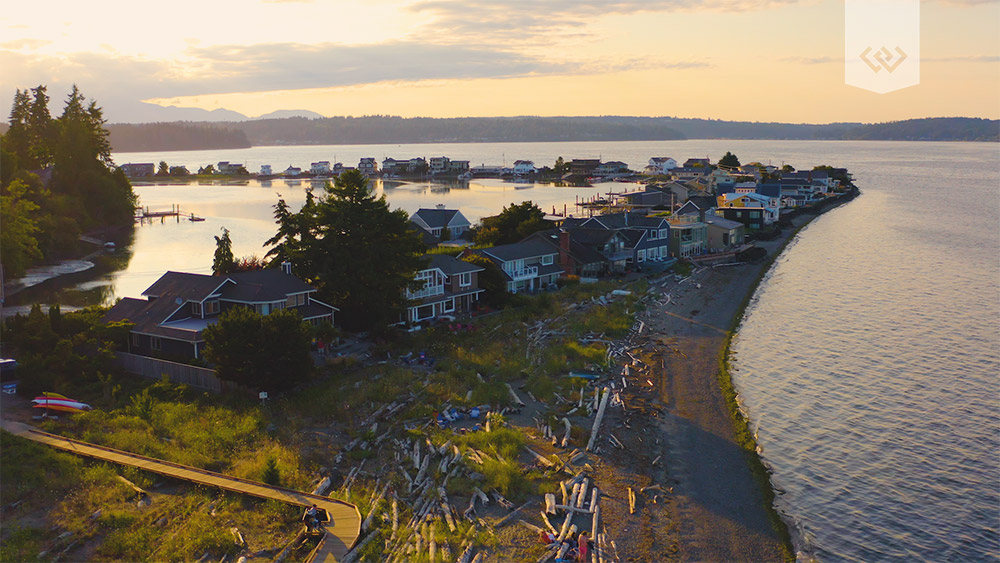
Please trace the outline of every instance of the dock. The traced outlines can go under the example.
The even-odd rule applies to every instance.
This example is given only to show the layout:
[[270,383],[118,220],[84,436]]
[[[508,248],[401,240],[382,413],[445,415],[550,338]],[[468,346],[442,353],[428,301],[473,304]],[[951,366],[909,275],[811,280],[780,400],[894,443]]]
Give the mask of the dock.
[[161,223],[168,217],[174,217],[178,223],[182,217],[193,222],[205,221],[205,219],[196,215],[192,212],[182,212],[178,204],[172,204],[170,210],[164,211],[151,211],[149,207],[135,207],[134,220],[143,223],[147,221],[151,222],[156,219],[160,219]]
[[24,423],[6,420],[1,422],[3,429],[17,436],[76,454],[134,467],[166,476],[214,487],[229,491],[283,502],[303,507],[316,506],[327,511],[332,520],[324,526],[326,532],[310,556],[310,560],[323,562],[341,560],[358,539],[361,529],[361,516],[356,506],[345,502],[313,494],[265,484],[127,452],[44,432]]

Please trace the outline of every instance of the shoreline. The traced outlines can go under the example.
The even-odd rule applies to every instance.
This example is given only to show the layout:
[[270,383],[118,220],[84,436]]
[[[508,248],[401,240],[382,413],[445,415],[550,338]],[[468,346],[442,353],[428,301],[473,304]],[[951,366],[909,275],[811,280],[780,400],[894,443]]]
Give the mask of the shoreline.
[[745,413],[740,409],[730,370],[730,345],[759,286],[789,243],[817,216],[856,197],[856,191],[814,213],[798,215],[782,236],[772,241],[758,241],[758,245],[768,250],[768,258],[756,264],[741,264],[722,268],[702,267],[682,282],[662,281],[649,289],[654,303],[635,317],[650,327],[642,353],[644,361],[654,367],[655,384],[665,411],[661,417],[649,420],[657,426],[663,442],[652,448],[638,444],[650,458],[660,456],[666,461],[659,467],[626,461],[622,469],[650,476],[656,481],[673,483],[673,494],[667,510],[672,529],[659,540],[676,542],[676,560],[794,561],[796,550],[789,525],[774,506],[775,494],[768,469],[760,456]]

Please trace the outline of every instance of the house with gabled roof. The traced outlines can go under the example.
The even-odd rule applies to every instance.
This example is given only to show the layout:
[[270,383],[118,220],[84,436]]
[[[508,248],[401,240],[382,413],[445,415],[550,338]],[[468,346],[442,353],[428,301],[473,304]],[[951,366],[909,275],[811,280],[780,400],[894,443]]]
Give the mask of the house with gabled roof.
[[464,251],[463,255],[470,252],[480,254],[488,258],[500,267],[505,279],[507,292],[513,293],[538,291],[553,285],[564,272],[558,261],[558,250],[546,241],[530,237],[517,243]]
[[412,324],[434,320],[444,316],[458,315],[470,312],[484,290],[479,288],[478,275],[484,268],[448,255],[433,254],[424,256],[427,262],[426,267],[417,272],[415,279],[423,283],[422,288],[405,291],[408,301],[406,321]]
[[303,320],[315,324],[334,322],[334,314],[338,309],[315,298],[316,290],[292,274],[290,264],[284,263],[281,269],[269,269],[237,273],[220,276],[168,271],[141,294],[146,299],[123,298],[104,315],[103,322],[129,321],[133,323],[128,344],[128,352],[149,357],[185,359],[201,358],[204,350],[203,329],[217,322],[220,313],[235,307],[248,307],[263,315],[282,309],[290,309],[299,313]]
[[643,213],[627,212],[600,215],[589,218],[572,226],[622,231],[629,248],[630,255],[625,264],[636,264],[649,260],[665,259],[669,257],[669,239],[670,223],[665,217],[657,216],[650,216]]
[[459,210],[445,209],[442,204],[433,209],[427,208],[421,208],[410,217],[410,221],[431,234],[441,240],[443,231],[448,230],[448,240],[460,239],[470,229],[471,224]]

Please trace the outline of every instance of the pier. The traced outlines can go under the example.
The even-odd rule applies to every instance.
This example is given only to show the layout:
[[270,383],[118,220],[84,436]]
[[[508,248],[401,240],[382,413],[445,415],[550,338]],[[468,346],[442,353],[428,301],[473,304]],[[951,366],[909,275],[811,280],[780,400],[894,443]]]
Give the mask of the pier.
[[178,204],[172,204],[170,210],[166,211],[151,211],[148,206],[135,208],[134,219],[141,224],[147,221],[151,222],[159,218],[162,224],[169,217],[174,217],[178,223],[183,218],[193,222],[198,222],[206,220],[202,217],[197,216],[192,212],[183,212],[180,208]]

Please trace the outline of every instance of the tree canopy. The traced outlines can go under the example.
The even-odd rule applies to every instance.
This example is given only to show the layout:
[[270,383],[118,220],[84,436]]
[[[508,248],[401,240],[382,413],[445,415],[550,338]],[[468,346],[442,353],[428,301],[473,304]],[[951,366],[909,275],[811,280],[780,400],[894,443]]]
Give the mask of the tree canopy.
[[725,155],[718,161],[718,166],[737,167],[741,166],[739,159],[731,152],[727,151]]
[[505,206],[501,213],[495,216],[482,218],[480,226],[474,232],[474,239],[477,244],[489,244],[498,245],[515,243],[534,233],[545,229],[549,227],[544,220],[544,212],[531,201],[525,201],[520,204],[512,204]]
[[288,389],[307,378],[313,366],[309,353],[310,343],[310,326],[302,321],[297,312],[287,309],[274,310],[269,315],[262,315],[247,307],[235,307],[222,313],[217,323],[207,326],[203,332],[206,359],[215,364],[218,377],[256,390],[279,391]]
[[376,198],[368,186],[368,179],[357,170],[342,173],[332,185],[328,183],[323,194],[317,198],[310,194],[299,212],[293,213],[283,199],[276,204],[274,214],[278,228],[275,236],[264,243],[270,248],[266,257],[273,261],[288,261],[292,263],[295,273],[316,287],[321,297],[341,309],[338,317],[347,328],[366,329],[381,327],[398,321],[406,303],[404,289],[415,286],[414,275],[422,266],[420,257],[426,249],[417,234],[408,227],[409,215],[401,209],[391,211],[384,197]]
[[[137,199],[127,178],[113,163],[102,111],[94,101],[87,101],[74,85],[60,117],[54,120],[49,113],[47,88],[41,85],[29,90],[16,90],[10,117],[10,128],[0,141],[0,193],[5,199],[5,219],[32,222],[35,228],[10,230],[11,240],[3,240],[4,249],[18,248],[23,250],[0,256],[8,276],[18,276],[35,261],[61,258],[75,253],[81,232],[112,227],[131,227]],[[3,239],[8,238],[8,228],[0,230]],[[38,252],[22,251],[36,246]]]

